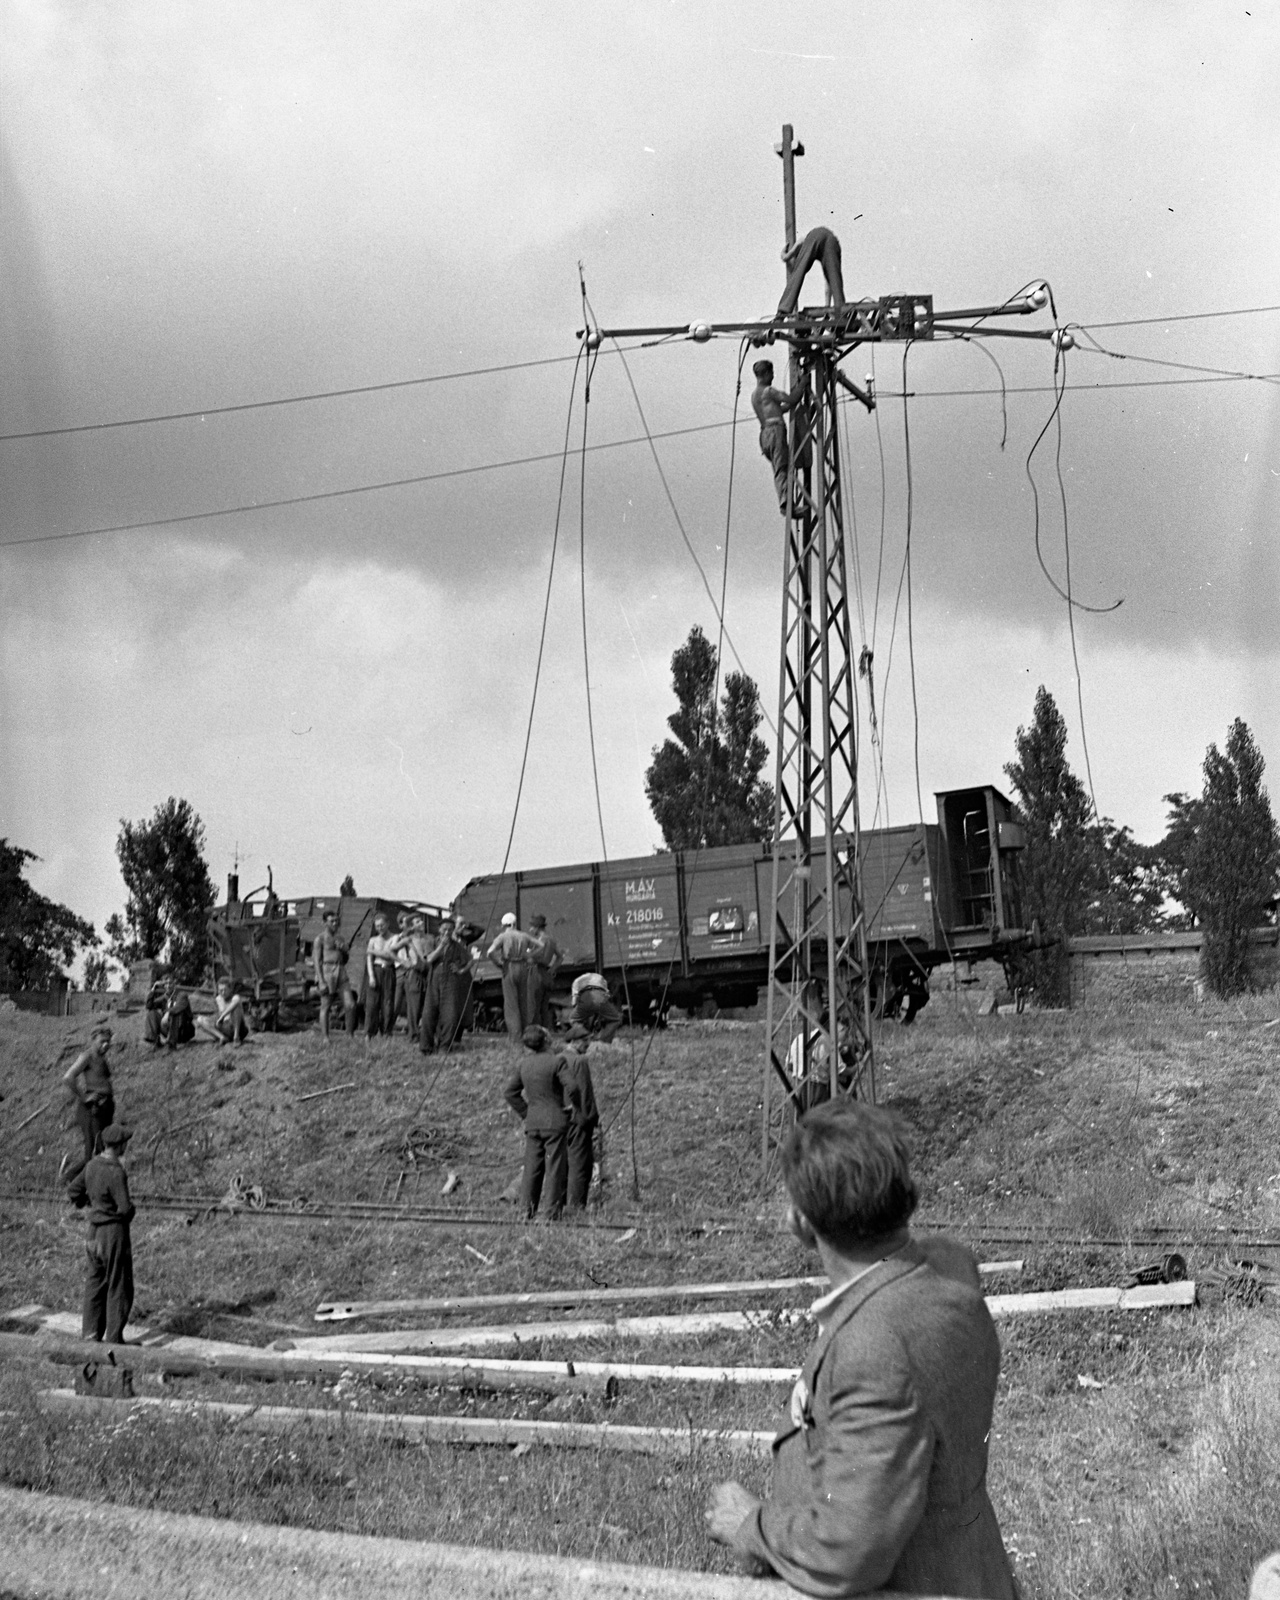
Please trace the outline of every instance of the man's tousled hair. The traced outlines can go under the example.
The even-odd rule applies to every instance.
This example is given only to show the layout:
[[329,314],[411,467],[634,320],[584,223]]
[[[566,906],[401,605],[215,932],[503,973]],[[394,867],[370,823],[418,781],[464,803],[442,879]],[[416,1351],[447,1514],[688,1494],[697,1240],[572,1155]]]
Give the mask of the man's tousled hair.
[[900,1124],[890,1111],[860,1101],[834,1100],[818,1105],[801,1118],[781,1151],[781,1172],[791,1200],[820,1236],[839,1249],[895,1232],[907,1223],[917,1206],[918,1192],[909,1170],[909,1149]]

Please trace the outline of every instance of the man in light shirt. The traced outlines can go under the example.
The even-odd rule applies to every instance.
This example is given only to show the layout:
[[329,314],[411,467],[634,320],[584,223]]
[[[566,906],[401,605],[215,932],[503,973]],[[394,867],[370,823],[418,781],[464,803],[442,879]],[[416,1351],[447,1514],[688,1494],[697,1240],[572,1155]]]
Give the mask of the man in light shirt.
[[599,973],[592,972],[583,974],[574,980],[571,991],[572,1004],[570,1038],[581,1039],[595,1033],[601,1043],[608,1043],[616,1034],[624,1021],[622,1013],[613,1002],[607,980]]
[[368,1038],[374,1038],[381,1030],[389,1035],[394,1031],[395,977],[396,963],[395,958],[396,940],[388,935],[388,920],[385,914],[379,913],[374,916],[374,931],[368,941],[366,949],[365,999],[366,1033]]
[[501,918],[502,930],[488,948],[487,957],[501,969],[504,1019],[510,1042],[520,1047],[524,1030],[531,1020],[526,1014],[528,1003],[528,966],[536,944],[530,935],[517,929],[515,913],[509,911]]

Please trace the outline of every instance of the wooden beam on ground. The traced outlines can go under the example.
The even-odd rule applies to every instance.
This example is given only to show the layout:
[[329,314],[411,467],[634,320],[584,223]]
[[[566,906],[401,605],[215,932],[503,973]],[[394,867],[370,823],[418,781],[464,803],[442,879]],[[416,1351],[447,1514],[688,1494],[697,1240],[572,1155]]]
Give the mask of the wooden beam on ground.
[[511,1447],[525,1444],[665,1456],[690,1456],[700,1447],[719,1447],[737,1455],[766,1456],[775,1437],[772,1431],[728,1430],[724,1431],[498,1419],[369,1412],[334,1409],[266,1407],[226,1402],[169,1400],[147,1397],[119,1400],[81,1396],[70,1390],[45,1390],[36,1397],[40,1409],[48,1413],[83,1417],[95,1414],[114,1419],[137,1410],[227,1419],[246,1431],[276,1434],[300,1427],[335,1434],[354,1431],[369,1436],[410,1441]]
[[[588,1321],[545,1322],[483,1327],[409,1330],[389,1330],[382,1333],[329,1335],[293,1342],[290,1348],[338,1351],[407,1351],[430,1352],[519,1345],[548,1340],[571,1340],[620,1337],[646,1339],[723,1332],[748,1332],[764,1327],[805,1324],[808,1314],[800,1308],[779,1311],[759,1310],[708,1312]],[[1191,1282],[1119,1288],[1074,1289],[988,1296],[987,1305],[993,1317],[1061,1311],[1191,1306],[1195,1303],[1196,1285]]]
[[355,1371],[366,1377],[400,1382],[409,1377],[440,1388],[552,1394],[580,1394],[605,1401],[616,1396],[617,1380],[611,1374],[578,1374],[569,1362],[499,1362],[496,1366],[464,1358],[349,1356],[338,1354],[296,1354],[248,1349],[233,1354],[220,1350],[207,1352],[132,1345],[112,1346],[55,1335],[0,1334],[0,1359],[41,1357],[62,1365],[107,1364],[126,1370],[152,1372],[171,1377],[208,1376],[283,1381]]
[[[774,1279],[694,1284],[617,1286],[604,1288],[520,1292],[485,1296],[462,1296],[380,1301],[328,1301],[320,1303],[314,1315],[314,1321],[338,1321],[370,1316],[416,1314],[442,1315],[459,1312],[492,1312],[537,1307],[552,1307],[582,1304],[619,1304],[680,1299],[716,1299],[808,1288],[826,1288],[828,1281],[824,1275]],[[981,1263],[978,1269],[982,1276],[1022,1271],[1022,1260]]]
[[1010,1315],[1075,1310],[1137,1310],[1155,1307],[1189,1307],[1196,1303],[1196,1285],[1193,1280],[1167,1284],[1141,1285],[1130,1288],[1099,1287],[988,1296],[987,1307],[995,1319]]

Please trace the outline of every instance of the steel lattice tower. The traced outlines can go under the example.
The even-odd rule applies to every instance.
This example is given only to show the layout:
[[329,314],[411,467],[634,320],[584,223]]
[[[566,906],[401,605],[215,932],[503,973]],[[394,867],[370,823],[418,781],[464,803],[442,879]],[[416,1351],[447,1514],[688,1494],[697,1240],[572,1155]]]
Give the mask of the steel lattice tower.
[[[808,339],[800,330],[790,336],[792,385],[804,385],[790,422],[791,479],[785,531],[778,710],[772,908],[763,1100],[762,1159],[768,1164],[771,1078],[777,1071],[792,1099],[847,1092],[875,1100],[865,911],[861,883],[854,675],[838,423],[836,354],[827,328],[819,322]],[[785,126],[782,145],[788,247],[795,243],[794,181],[792,128]]]

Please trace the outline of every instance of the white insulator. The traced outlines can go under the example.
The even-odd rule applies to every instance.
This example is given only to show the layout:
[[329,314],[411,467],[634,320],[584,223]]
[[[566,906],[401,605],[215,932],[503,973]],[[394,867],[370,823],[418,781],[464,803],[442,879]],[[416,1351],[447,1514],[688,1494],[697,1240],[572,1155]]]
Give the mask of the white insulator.
[[697,321],[689,324],[688,335],[694,342],[703,343],[708,342],[712,336],[712,330],[710,324],[704,321]]
[[1076,347],[1076,342],[1072,333],[1066,329],[1057,329],[1054,333],[1052,341],[1058,350],[1068,350]]
[[1047,286],[1042,283],[1034,288],[1027,297],[1030,304],[1039,310],[1048,304],[1049,296]]
[[587,332],[585,339],[586,348],[593,350],[599,349],[603,341],[603,334],[598,330],[592,330]]

